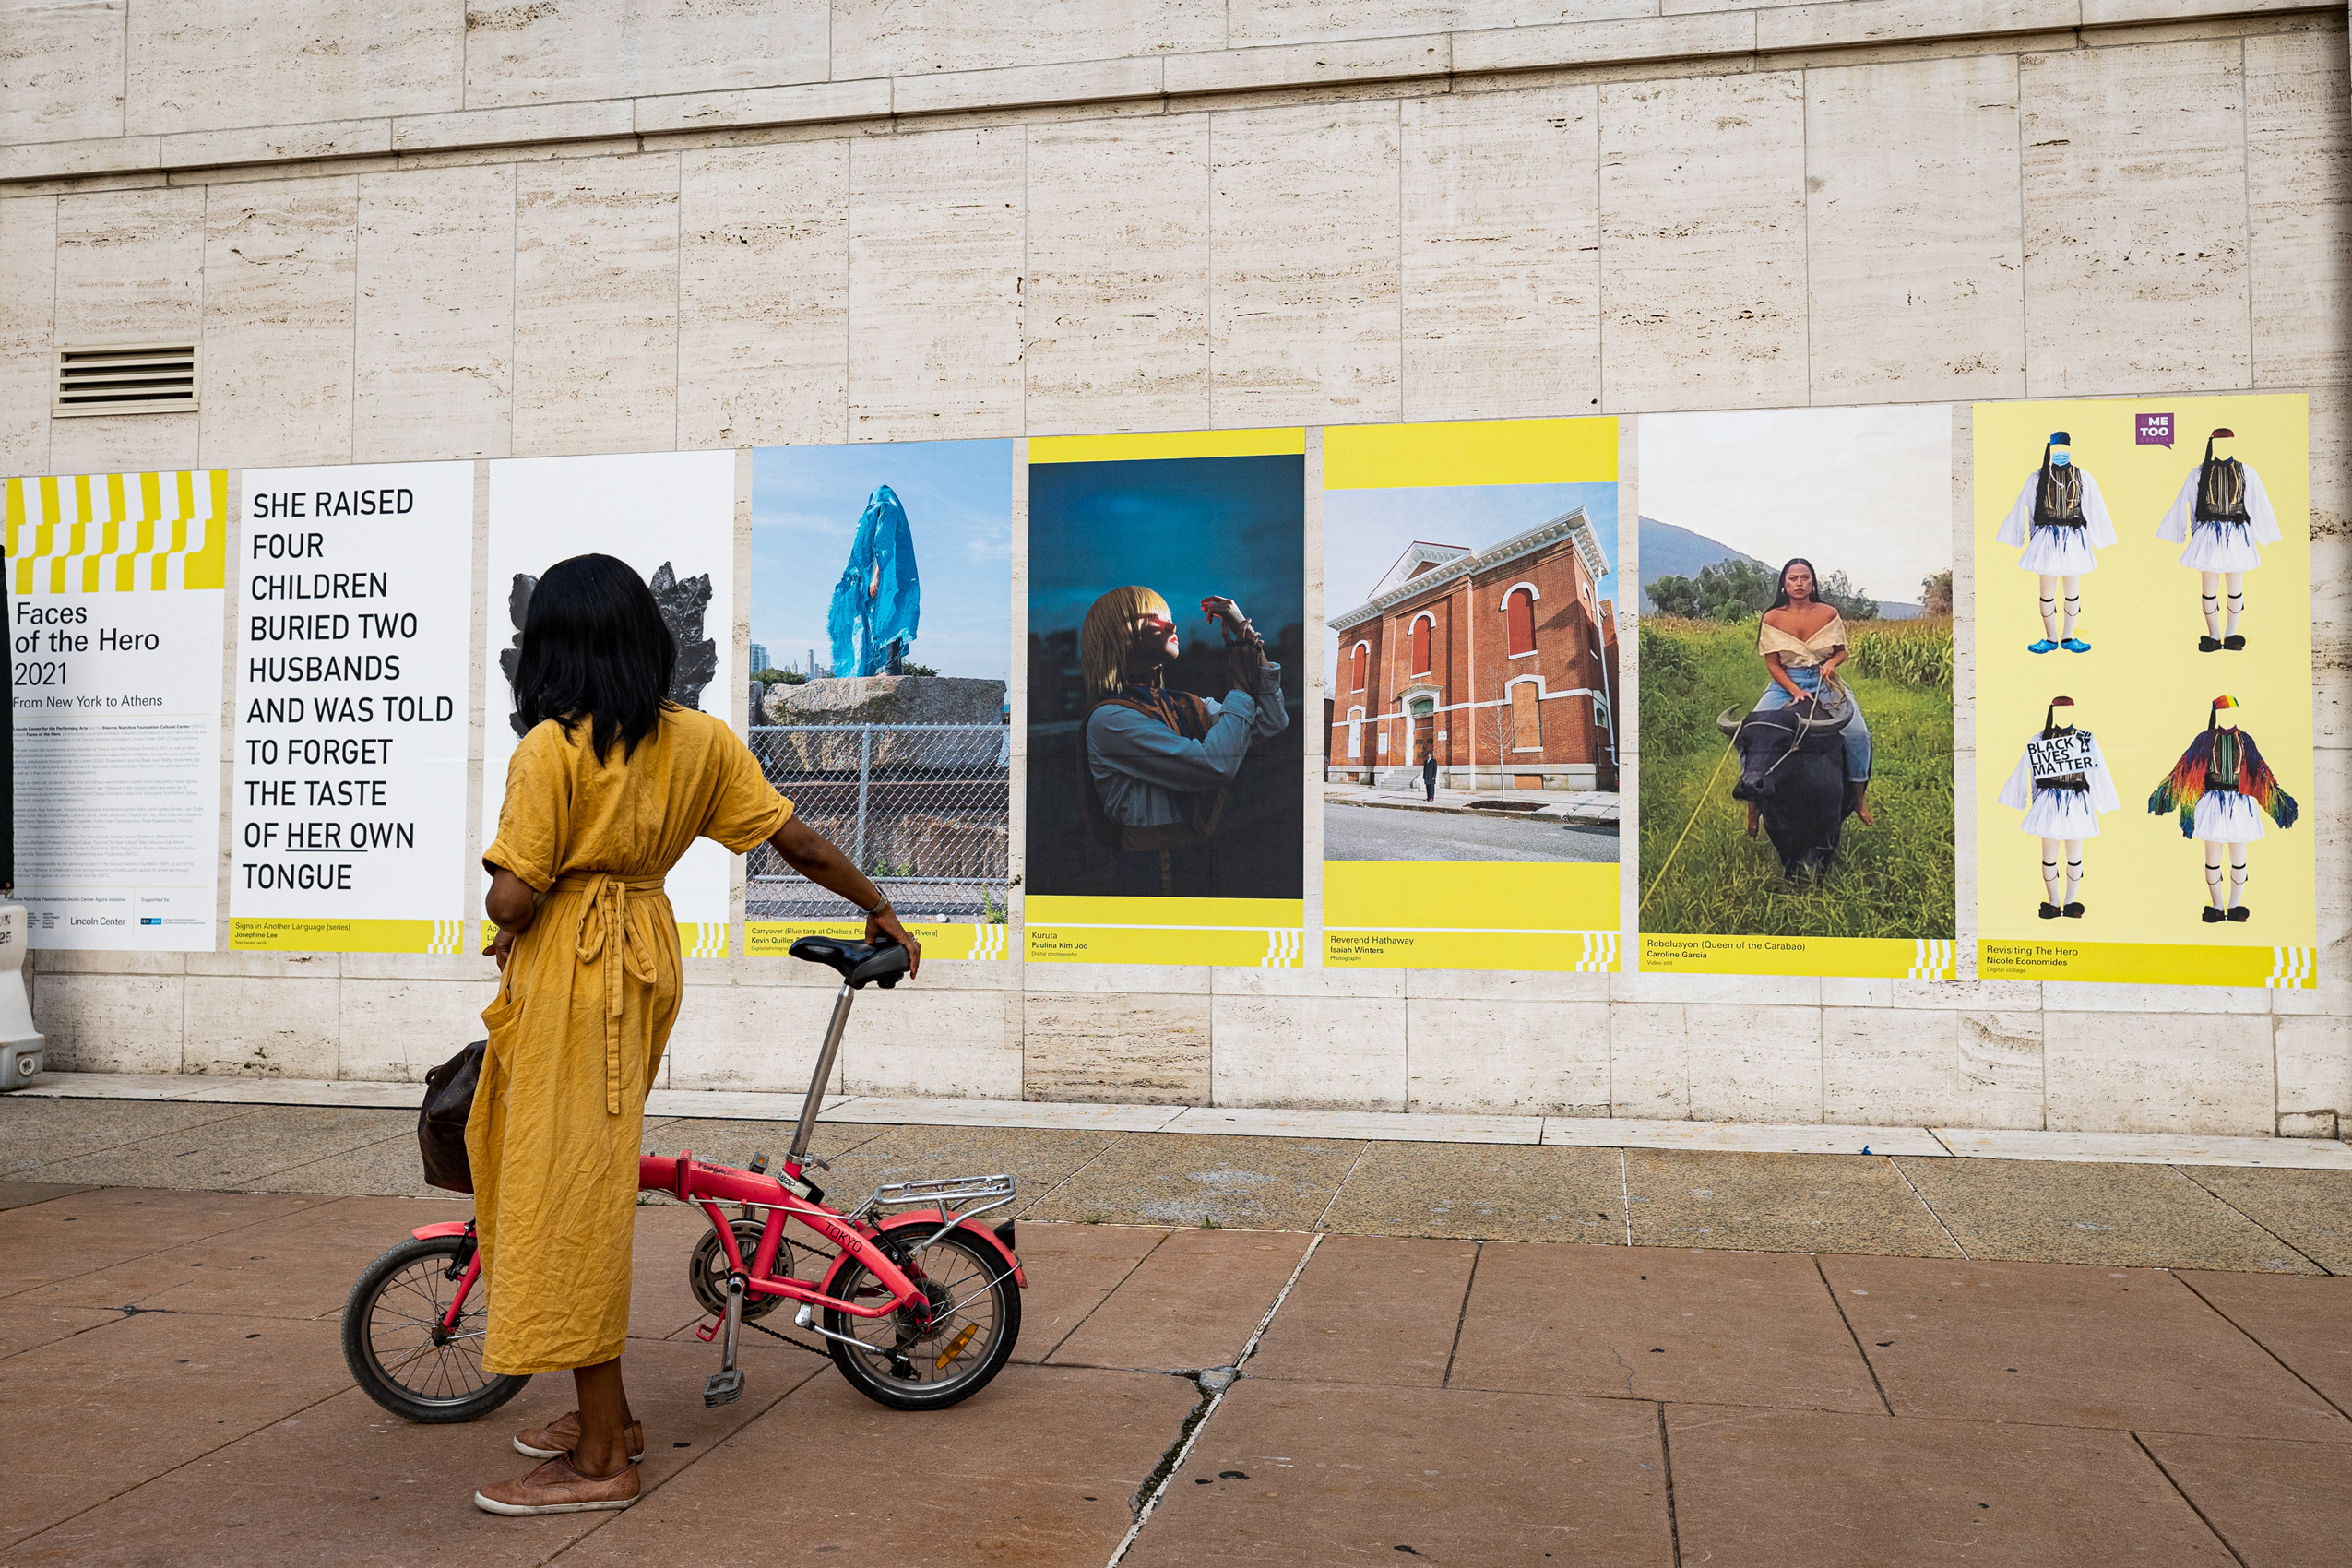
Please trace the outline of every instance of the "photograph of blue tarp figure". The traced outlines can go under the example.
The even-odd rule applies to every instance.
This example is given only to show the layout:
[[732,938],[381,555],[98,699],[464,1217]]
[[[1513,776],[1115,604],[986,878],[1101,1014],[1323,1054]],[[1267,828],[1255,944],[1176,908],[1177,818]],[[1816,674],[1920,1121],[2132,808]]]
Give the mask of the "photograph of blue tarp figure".
[[[1010,593],[1013,454],[1009,441],[761,447],[754,455],[750,685],[751,741],[775,787],[882,888],[909,923],[987,925],[1004,921],[1008,882]],[[761,849],[749,864],[748,921],[845,921],[854,912]]]

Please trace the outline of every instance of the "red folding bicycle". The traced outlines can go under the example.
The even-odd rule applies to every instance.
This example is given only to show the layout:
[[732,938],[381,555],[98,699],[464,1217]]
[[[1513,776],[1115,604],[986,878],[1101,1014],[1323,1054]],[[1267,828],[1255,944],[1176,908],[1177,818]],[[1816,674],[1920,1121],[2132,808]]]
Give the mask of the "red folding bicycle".
[[[724,1405],[741,1396],[738,1337],[743,1324],[824,1353],[861,1394],[896,1409],[944,1409],[980,1391],[1006,1363],[1017,1338],[1026,1278],[1015,1251],[1015,1223],[983,1227],[979,1217],[1013,1203],[1016,1185],[1009,1174],[885,1184],[848,1214],[832,1207],[806,1172],[830,1169],[807,1152],[856,992],[871,983],[890,990],[909,968],[906,948],[807,937],[792,944],[791,956],[833,967],[843,980],[790,1149],[778,1172],[769,1174],[762,1154],[746,1170],[650,1154],[640,1158],[640,1188],[702,1207],[712,1224],[689,1258],[689,1287],[710,1317],[697,1337],[722,1340],[722,1368],[705,1381],[705,1404]],[[491,1299],[471,1220],[427,1225],[373,1262],[353,1286],[342,1316],[344,1356],[359,1384],[383,1408],[417,1422],[474,1420],[515,1397],[529,1377],[487,1372],[481,1356]],[[799,1304],[792,1324],[822,1338],[820,1348],[760,1323],[787,1301]],[[787,1238],[790,1222],[815,1239]]]

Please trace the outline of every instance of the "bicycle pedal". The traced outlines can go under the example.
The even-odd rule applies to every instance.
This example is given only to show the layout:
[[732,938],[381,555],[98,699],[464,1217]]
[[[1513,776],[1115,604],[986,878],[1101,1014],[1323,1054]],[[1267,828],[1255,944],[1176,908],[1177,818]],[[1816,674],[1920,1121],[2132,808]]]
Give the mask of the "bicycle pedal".
[[741,1396],[743,1374],[741,1369],[732,1369],[707,1376],[704,1391],[706,1407],[716,1407],[734,1402]]

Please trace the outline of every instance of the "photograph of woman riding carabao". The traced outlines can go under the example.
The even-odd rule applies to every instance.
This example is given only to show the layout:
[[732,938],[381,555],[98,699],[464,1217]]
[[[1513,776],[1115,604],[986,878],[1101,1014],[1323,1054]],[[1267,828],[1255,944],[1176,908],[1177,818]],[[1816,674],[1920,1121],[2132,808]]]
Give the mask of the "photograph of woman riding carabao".
[[1645,416],[1640,423],[1639,642],[1641,929],[1646,933],[1950,940],[1954,932],[1951,410],[1938,407]]
[[541,1462],[519,1478],[482,1487],[474,1500],[486,1512],[514,1515],[626,1507],[636,1500],[644,1432],[631,1415],[620,1362],[626,1334],[643,1109],[681,1004],[681,944],[662,880],[698,837],[742,855],[764,842],[799,873],[865,910],[867,942],[906,944],[913,972],[921,952],[881,892],[829,842],[799,821],[726,720],[668,699],[679,650],[644,579],[615,557],[590,553],[561,562],[540,576],[529,601],[510,684],[525,732],[509,763],[495,838],[483,854],[501,990],[482,1016],[489,1038],[467,1131],[484,1269],[495,1282],[481,1360],[495,1374],[573,1372],[578,1408],[547,1426],[517,1433],[515,1448]]

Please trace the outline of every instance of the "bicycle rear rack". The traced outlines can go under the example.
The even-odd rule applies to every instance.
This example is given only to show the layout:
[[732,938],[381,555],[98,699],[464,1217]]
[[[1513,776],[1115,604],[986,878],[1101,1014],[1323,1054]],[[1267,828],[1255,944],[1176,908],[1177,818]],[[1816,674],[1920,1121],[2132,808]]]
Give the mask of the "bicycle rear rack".
[[878,1187],[849,1218],[854,1223],[880,1207],[937,1206],[944,1223],[918,1245],[925,1248],[967,1220],[1013,1203],[1016,1195],[1016,1181],[1008,1172],[981,1177],[959,1177],[891,1183]]

